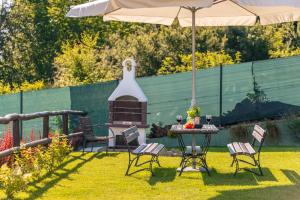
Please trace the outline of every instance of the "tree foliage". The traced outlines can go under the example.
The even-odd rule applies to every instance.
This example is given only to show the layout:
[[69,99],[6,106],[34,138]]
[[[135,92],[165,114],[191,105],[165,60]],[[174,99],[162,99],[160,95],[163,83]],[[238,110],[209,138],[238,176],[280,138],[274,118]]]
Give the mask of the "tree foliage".
[[[216,52],[209,52],[209,51],[205,53],[198,52],[197,51],[195,55],[196,57],[196,69],[205,69],[218,66],[222,64],[228,65],[238,63],[240,62],[240,52],[236,53],[234,58],[222,51],[220,53]],[[190,54],[186,55],[179,55],[180,60],[178,65],[171,57],[167,57],[164,59],[160,69],[158,70],[157,74],[162,75],[170,74],[175,73],[191,71],[192,69],[192,56],[193,55]]]
[[[102,17],[91,17],[78,19],[66,18],[65,15],[71,5],[83,3],[87,0],[14,0],[12,1],[4,1],[0,8],[0,80],[11,88],[18,87],[25,81],[29,82],[42,81],[48,85],[63,86],[110,80],[120,77],[121,65],[123,58],[132,57],[136,59],[139,65],[138,76],[149,76],[159,74],[167,74],[190,70],[191,55],[191,28],[181,28],[177,21],[171,27],[155,25],[114,22],[103,22]],[[278,25],[245,27],[197,27],[196,32],[197,68],[206,68],[214,66],[218,63],[219,55],[224,58],[224,63],[232,63],[288,56],[299,55],[299,28],[298,23],[286,23]]]
[[54,64],[56,68],[57,73],[55,79],[55,85],[58,86],[75,85],[88,83],[92,83],[110,80],[117,79],[116,75],[120,73],[119,67],[113,70],[102,63],[103,59],[103,55],[97,47],[97,43],[99,36],[97,33],[95,37],[88,34],[82,34],[82,40],[78,43],[70,44],[70,42],[65,43],[62,48],[62,54],[58,55],[55,59]]

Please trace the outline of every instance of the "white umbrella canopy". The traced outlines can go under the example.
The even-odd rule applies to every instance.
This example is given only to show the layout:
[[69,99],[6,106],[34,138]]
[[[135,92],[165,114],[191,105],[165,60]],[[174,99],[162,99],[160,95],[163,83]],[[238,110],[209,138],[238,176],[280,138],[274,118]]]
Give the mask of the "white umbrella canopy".
[[192,26],[192,99],[191,106],[196,105],[196,79],[195,56],[195,26],[250,26],[259,23],[263,25],[296,21],[300,20],[300,0],[96,0],[96,1],[72,7],[66,16],[69,17],[103,16],[103,21],[108,21],[112,20],[116,21],[148,23],[154,24],[171,25],[176,18],[182,27],[187,27]]
[[258,22],[263,25],[273,24],[278,23],[296,21],[300,19],[300,0],[97,0],[92,2],[87,3],[71,7],[70,11],[67,13],[67,17],[104,16],[104,21],[114,20],[118,21],[150,23],[155,24],[171,25],[176,17],[178,18],[180,25],[184,27],[192,26],[192,14],[190,11],[191,7],[197,10],[195,18],[195,26],[251,26]]
[[[201,8],[208,7],[212,5],[214,0],[159,0],[144,1],[138,0],[124,0],[120,1],[110,0],[98,0],[71,7],[70,11],[67,13],[67,17],[78,17],[93,16],[114,15],[118,15],[126,17],[131,17],[131,21],[134,15],[136,18],[137,22],[144,22],[138,17],[148,17],[154,19],[157,17],[160,18],[170,18],[171,22],[168,21],[168,23],[164,22],[161,24],[170,25],[177,16],[180,11],[182,7],[194,7]],[[128,13],[128,9],[139,9],[132,13]],[[155,23],[155,21],[148,20],[148,23]],[[154,11],[156,16],[152,16]]]
[[71,8],[66,15],[68,17],[75,17],[73,18],[79,17],[98,16],[103,16],[107,10],[108,2],[107,0],[96,0],[98,1],[94,1],[78,5],[74,6],[71,6]]

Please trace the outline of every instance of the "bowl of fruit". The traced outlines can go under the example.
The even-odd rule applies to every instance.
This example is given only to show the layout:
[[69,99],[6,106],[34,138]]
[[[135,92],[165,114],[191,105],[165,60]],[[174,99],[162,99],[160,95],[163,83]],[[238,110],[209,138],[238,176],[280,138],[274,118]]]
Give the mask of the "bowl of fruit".
[[184,123],[184,127],[183,125],[184,129],[194,129],[195,127],[195,123],[194,125],[193,121],[188,121],[185,125]]

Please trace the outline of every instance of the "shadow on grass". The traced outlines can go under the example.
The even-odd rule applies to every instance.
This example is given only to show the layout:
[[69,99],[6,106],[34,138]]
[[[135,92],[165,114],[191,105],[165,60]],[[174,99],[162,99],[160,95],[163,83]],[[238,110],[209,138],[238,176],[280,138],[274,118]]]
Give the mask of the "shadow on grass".
[[163,183],[166,182],[171,182],[175,179],[176,175],[176,168],[156,168],[152,171],[154,172],[154,176],[151,176],[149,180],[148,181],[149,184],[153,186],[154,185],[159,182]]
[[[219,173],[214,169],[212,169],[211,173],[211,177],[210,175],[209,177],[207,173],[202,173],[203,175],[203,180],[205,185],[217,186],[224,185],[239,185],[243,186],[250,185],[258,185],[259,182],[264,181],[272,181],[276,182],[277,180],[268,168],[262,168],[264,175],[265,176],[257,176],[252,173],[243,170],[238,172],[236,176],[232,175],[234,174],[233,172],[229,173]],[[254,168],[250,168],[251,170],[255,171],[258,169]]]
[[274,186],[261,188],[249,189],[238,190],[220,191],[220,195],[216,197],[211,198],[211,200],[238,199],[264,199],[269,200],[267,199],[278,200],[299,200],[300,198],[300,177],[298,173],[294,171],[290,170],[282,170],[282,171],[287,177],[291,182],[294,185]]
[[105,157],[109,157],[107,158],[112,157],[116,157],[120,154],[116,152],[108,152],[108,154],[107,154],[104,152],[100,152],[95,154],[97,156],[94,158],[101,159]]
[[[49,172],[44,175],[38,179],[30,183],[30,185],[34,187],[33,191],[30,191],[30,196],[26,199],[35,199],[40,197],[46,192],[60,181],[60,180],[65,179],[70,179],[69,176],[71,174],[77,172],[79,168],[80,168],[86,163],[94,159],[101,159],[105,157],[109,157],[113,156],[114,157],[118,155],[118,153],[110,153],[107,155],[104,153],[101,152],[97,153],[91,153],[92,155],[86,159],[83,157],[90,153],[80,154],[81,155],[75,156],[71,155],[71,158],[65,161],[52,172]],[[65,169],[66,166],[76,160],[80,160],[80,162],[70,169]],[[42,187],[41,187],[37,185],[46,179],[51,179]],[[57,170],[63,171],[62,173],[58,173]]]
[[[296,172],[292,170],[288,170],[284,169],[285,170],[281,170],[289,179],[292,183],[297,184],[300,186],[300,175]],[[300,200],[300,195],[299,198]],[[300,188],[299,189],[300,191]]]

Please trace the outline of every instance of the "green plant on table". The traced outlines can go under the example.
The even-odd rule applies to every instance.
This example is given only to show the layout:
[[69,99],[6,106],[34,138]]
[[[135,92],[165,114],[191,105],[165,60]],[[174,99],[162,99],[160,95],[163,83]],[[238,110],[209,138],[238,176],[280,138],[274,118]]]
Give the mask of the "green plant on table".
[[187,110],[187,114],[190,119],[195,119],[196,117],[200,117],[201,115],[201,110],[199,106],[193,106]]

